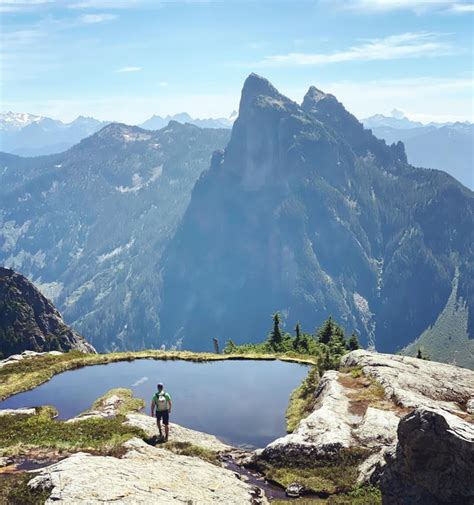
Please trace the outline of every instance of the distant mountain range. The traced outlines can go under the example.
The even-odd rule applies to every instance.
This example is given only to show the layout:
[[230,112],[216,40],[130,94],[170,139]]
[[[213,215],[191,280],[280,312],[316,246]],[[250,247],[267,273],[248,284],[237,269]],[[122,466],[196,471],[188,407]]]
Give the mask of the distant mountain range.
[[404,143],[407,154],[408,160],[413,165],[436,169],[445,171],[456,178],[470,189],[474,189],[474,124],[466,122],[442,123],[431,123],[427,125],[412,121],[398,114],[394,117],[389,117],[379,114],[363,120],[364,127],[371,129],[374,135],[385,140],[389,144],[400,141]]
[[30,278],[59,308],[68,322],[100,351],[118,349],[137,349],[159,347],[163,341],[158,316],[160,297],[160,260],[164,247],[173,235],[188,204],[193,186],[203,171],[208,168],[213,151],[224,148],[230,136],[230,129],[204,129],[171,121],[166,128],[158,131],[149,131],[116,123],[108,125],[64,153],[34,158],[24,158],[9,154],[0,154],[0,265],[15,269]]
[[94,133],[108,123],[99,121],[93,118],[81,116],[69,123],[64,123],[58,120],[27,114],[9,112],[0,115],[0,151],[26,156],[36,156],[62,152]]
[[[389,144],[400,141],[404,142],[409,162],[414,165],[446,171],[468,187],[474,190],[474,125],[470,123],[431,123],[426,125],[406,118],[401,111],[394,110],[391,116],[378,114],[362,120],[365,127],[371,129],[376,136],[385,140]],[[0,151],[25,156],[34,156],[58,153],[66,150],[97,131],[109,122],[81,116],[69,123],[29,114],[8,112],[0,115]],[[163,128],[171,121],[193,124],[203,128],[231,128],[237,116],[235,111],[227,118],[217,118],[199,119],[193,118],[186,112],[164,116],[154,115],[138,126],[150,130],[157,130]]]
[[[111,122],[97,120],[93,118],[80,116],[70,123],[64,123],[57,120],[25,113],[19,113],[7,112],[0,115],[0,151],[23,156],[38,156],[63,152],[87,137],[98,131]],[[236,116],[235,111],[229,118],[205,119],[195,119],[184,112],[175,115],[163,117],[155,115],[150,118],[139,126],[149,130],[157,130],[167,126],[170,121],[193,124],[203,128],[231,128]]]
[[171,120],[183,123],[189,123],[204,128],[232,128],[233,123],[236,119],[237,113],[234,111],[229,118],[219,118],[215,119],[211,118],[205,119],[197,119],[193,118],[186,112],[181,113],[170,116],[162,117],[158,115],[153,116],[139,126],[145,129],[155,130],[165,127]]
[[349,331],[356,330],[365,345],[374,345],[381,351],[407,350],[412,354],[418,345],[433,358],[474,367],[473,345],[474,311],[474,193],[443,172],[410,166],[402,142],[389,145],[372,134],[331,95],[311,87],[300,105],[283,96],[267,80],[252,74],[244,84],[238,116],[231,129],[204,128],[172,121],[158,131],[111,123],[63,153],[33,158],[0,153],[0,264],[23,273],[57,304],[67,322],[101,351],[169,346],[209,350],[213,337],[234,339],[237,343],[262,340],[267,334],[269,314],[279,311],[288,331],[299,321],[306,330],[317,326],[331,314]]

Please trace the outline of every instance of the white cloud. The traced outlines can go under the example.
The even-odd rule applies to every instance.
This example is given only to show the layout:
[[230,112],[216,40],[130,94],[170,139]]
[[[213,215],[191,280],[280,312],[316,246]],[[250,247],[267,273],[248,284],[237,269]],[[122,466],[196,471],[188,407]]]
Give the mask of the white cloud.
[[142,70],[142,67],[134,66],[124,66],[126,67],[121,67],[121,68],[116,70],[117,73],[125,73],[138,72]]
[[14,12],[26,10],[30,10],[36,8],[45,6],[49,4],[53,4],[56,0],[0,0],[0,12]]
[[470,12],[473,10],[471,1],[455,0],[335,0],[321,0],[325,3],[336,4],[339,8],[356,10],[369,13],[399,10],[410,10],[419,14],[429,11],[452,12]]
[[451,11],[457,13],[461,13],[474,12],[474,4],[466,4],[456,3],[458,4],[453,5],[451,9]]
[[297,65],[313,65],[354,61],[390,60],[395,59],[445,55],[453,53],[453,48],[448,44],[440,40],[440,34],[425,32],[412,33],[408,32],[402,34],[389,36],[381,39],[372,39],[359,45],[353,46],[345,50],[328,53],[292,53],[266,56],[261,63],[266,66]]
[[151,5],[155,4],[156,5],[161,2],[158,0],[81,0],[77,1],[70,1],[68,7],[74,9],[104,9],[108,8],[113,9],[122,9],[133,8],[145,5],[146,4]]
[[78,9],[126,9],[139,7],[145,5],[151,7],[161,7],[161,0],[0,0],[0,12],[11,12],[28,11],[51,7]]
[[80,17],[81,22],[87,24],[95,24],[113,20],[117,19],[118,16],[113,14],[108,14],[102,13],[100,14],[86,14]]

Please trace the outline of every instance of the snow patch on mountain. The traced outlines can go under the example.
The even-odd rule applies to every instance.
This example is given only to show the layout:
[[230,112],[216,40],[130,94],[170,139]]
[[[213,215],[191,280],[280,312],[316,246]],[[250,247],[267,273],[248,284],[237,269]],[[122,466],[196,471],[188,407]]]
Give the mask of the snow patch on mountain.
[[132,186],[124,186],[122,185],[114,188],[121,193],[135,193],[147,187],[156,181],[162,174],[163,170],[163,165],[152,168],[152,174],[150,178],[145,181],[143,179],[138,173],[134,173],[132,177]]
[[96,258],[98,263],[102,263],[119,255],[123,252],[129,250],[133,245],[135,241],[136,240],[132,238],[128,243],[122,246],[120,246],[107,253],[100,255]]

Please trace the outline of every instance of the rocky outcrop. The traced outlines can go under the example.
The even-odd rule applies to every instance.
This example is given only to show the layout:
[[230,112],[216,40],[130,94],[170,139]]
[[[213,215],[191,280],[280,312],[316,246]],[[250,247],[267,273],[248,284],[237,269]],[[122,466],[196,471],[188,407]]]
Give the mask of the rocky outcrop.
[[5,359],[0,361],[0,369],[4,366],[18,362],[26,358],[30,358],[36,356],[45,355],[47,354],[53,356],[57,356],[63,354],[59,351],[40,352],[30,351],[25,351],[20,354],[15,354],[11,355]]
[[383,386],[386,397],[400,407],[412,409],[422,407],[442,409],[455,414],[462,415],[466,414],[468,406],[474,401],[474,371],[441,363],[403,356],[375,353],[363,350],[358,350],[350,353],[342,359],[341,365],[345,367],[361,367],[364,374],[371,377]]
[[309,416],[303,419],[293,433],[274,441],[265,448],[262,454],[262,458],[271,461],[286,462],[290,464],[299,463],[310,463],[314,458],[330,456],[342,449],[356,448],[362,447],[370,449],[375,449],[392,444],[396,439],[396,428],[399,420],[398,413],[367,405],[357,397],[358,392],[356,388],[345,386],[343,381],[349,376],[336,371],[328,371],[323,376],[315,394],[316,398],[315,409]]
[[29,350],[38,352],[55,350],[60,351],[76,350],[86,353],[96,353],[95,349],[81,336],[65,324],[60,314],[50,301],[39,292],[36,288],[26,277],[9,269],[0,267],[0,355],[7,356]]
[[264,462],[280,465],[298,465],[311,466],[320,459],[336,457],[340,452],[349,449],[365,449],[368,457],[359,465],[359,481],[382,486],[384,503],[389,505],[467,504],[474,501],[474,428],[470,412],[474,396],[474,371],[414,358],[381,354],[358,349],[343,357],[341,371],[329,371],[324,374],[315,395],[315,408],[309,416],[302,420],[294,432],[269,444],[258,457]]
[[[155,444],[157,441],[158,430],[155,418],[139,412],[144,407],[144,403],[141,399],[133,398],[132,390],[121,388],[111,390],[94,402],[92,408],[65,422],[74,423],[87,419],[94,418],[111,418],[120,415],[125,416],[125,425],[141,429],[145,433],[147,442]],[[170,441],[174,442],[191,444],[211,451],[223,453],[233,451],[233,447],[223,443],[218,438],[213,435],[183,427],[174,423],[170,423]],[[22,413],[17,410],[12,413]],[[3,410],[0,410],[0,415],[2,415]],[[35,409],[31,409],[33,414]]]
[[18,415],[27,416],[34,415],[37,413],[35,408],[19,408],[17,409],[0,409],[0,416],[13,415]]
[[238,479],[233,472],[193,457],[177,455],[169,451],[153,447],[138,439],[133,439],[124,444],[127,452],[123,458],[96,456],[84,453],[79,453],[40,471],[38,475],[28,483],[32,489],[51,489],[51,495],[45,504],[100,504],[112,502],[127,504],[158,504],[163,505],[180,503],[185,504],[263,504],[268,502],[258,489]]
[[470,504],[474,503],[474,426],[461,420],[455,416],[443,411],[425,408],[419,408],[402,419],[398,427],[398,442],[395,451],[388,452],[385,456],[386,464],[380,477],[380,484],[384,498],[383,505],[407,505]]
[[[170,441],[175,442],[185,442],[216,452],[227,452],[233,449],[231,446],[223,443],[213,435],[189,429],[174,423],[170,423]],[[138,413],[131,413],[126,416],[127,420],[125,424],[142,429],[150,439],[158,435],[156,420],[150,416]]]

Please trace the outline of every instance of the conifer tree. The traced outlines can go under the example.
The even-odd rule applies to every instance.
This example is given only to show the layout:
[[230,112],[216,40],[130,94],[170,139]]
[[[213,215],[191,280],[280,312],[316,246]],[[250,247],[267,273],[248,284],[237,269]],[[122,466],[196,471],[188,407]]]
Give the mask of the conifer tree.
[[323,324],[319,329],[317,332],[317,337],[320,343],[327,344],[325,345],[329,344],[330,339],[333,334],[333,330],[334,324],[330,315],[329,317]]
[[352,351],[355,350],[360,349],[361,347],[356,334],[353,332],[348,342],[348,349]]
[[295,338],[293,342],[293,346],[295,350],[298,350],[300,347],[302,342],[301,339],[301,331],[300,326],[298,321],[295,328]]
[[269,336],[269,343],[272,349],[276,350],[280,349],[283,338],[280,327],[280,317],[278,312],[273,315],[273,328]]

